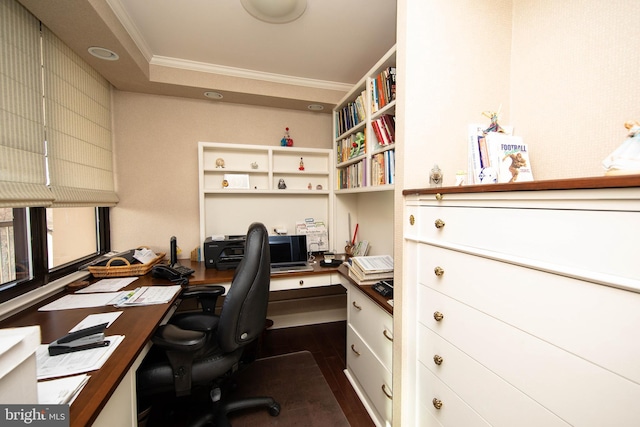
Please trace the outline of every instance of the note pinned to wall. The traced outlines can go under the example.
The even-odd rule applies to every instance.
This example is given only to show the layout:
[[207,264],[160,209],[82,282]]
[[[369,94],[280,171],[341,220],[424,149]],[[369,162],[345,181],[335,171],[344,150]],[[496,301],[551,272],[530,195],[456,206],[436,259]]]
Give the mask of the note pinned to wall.
[[296,223],[296,234],[301,235],[303,234],[307,236],[307,250],[309,253],[324,252],[329,250],[328,234],[325,223],[320,221],[316,221],[312,218],[307,218],[305,221]]

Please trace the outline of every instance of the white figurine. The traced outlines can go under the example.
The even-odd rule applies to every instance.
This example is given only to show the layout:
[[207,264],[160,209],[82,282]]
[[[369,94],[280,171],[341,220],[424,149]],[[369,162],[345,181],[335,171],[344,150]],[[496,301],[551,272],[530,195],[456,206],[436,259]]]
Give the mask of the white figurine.
[[627,121],[624,126],[629,132],[625,141],[602,162],[605,169],[605,175],[610,175],[633,174],[640,173],[640,122],[636,121]]

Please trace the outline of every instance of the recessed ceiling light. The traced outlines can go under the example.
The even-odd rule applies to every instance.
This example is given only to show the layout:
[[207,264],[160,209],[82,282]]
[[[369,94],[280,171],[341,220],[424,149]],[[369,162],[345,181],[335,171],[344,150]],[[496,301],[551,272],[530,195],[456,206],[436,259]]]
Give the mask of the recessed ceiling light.
[[240,0],[243,6],[249,14],[260,20],[270,23],[287,23],[296,20],[303,14],[306,9],[307,4],[307,0]]
[[208,92],[204,92],[204,95],[209,98],[212,99],[216,99],[216,100],[224,98],[223,97],[223,95],[217,92],[211,91],[206,91]]
[[309,104],[307,108],[312,111],[322,111],[324,108],[324,106],[319,104]]
[[100,59],[114,61],[119,59],[119,55],[112,51],[108,49],[100,47],[94,47],[89,47],[88,50],[90,54]]

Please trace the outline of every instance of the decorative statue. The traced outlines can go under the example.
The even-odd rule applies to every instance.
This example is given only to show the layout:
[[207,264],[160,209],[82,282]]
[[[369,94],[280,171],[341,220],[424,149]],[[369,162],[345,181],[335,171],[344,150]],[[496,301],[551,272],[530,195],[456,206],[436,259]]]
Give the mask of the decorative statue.
[[220,158],[217,158],[215,164],[216,164],[216,168],[225,168],[225,163],[224,159]]
[[305,170],[304,161],[303,163],[303,159],[301,156],[299,166],[298,170],[299,169],[300,171],[304,171]]
[[281,140],[281,146],[293,146],[293,140],[290,136],[289,133],[289,129],[290,128],[286,127],[285,132],[285,134]]
[[430,177],[430,186],[433,187],[442,187],[442,182],[443,176],[442,172],[436,163],[431,170]]
[[605,169],[605,175],[640,174],[640,122],[636,121],[627,121],[624,126],[629,131],[624,142],[603,161],[603,166]]
[[287,187],[285,182],[284,179],[280,178],[278,184],[278,189],[286,189]]

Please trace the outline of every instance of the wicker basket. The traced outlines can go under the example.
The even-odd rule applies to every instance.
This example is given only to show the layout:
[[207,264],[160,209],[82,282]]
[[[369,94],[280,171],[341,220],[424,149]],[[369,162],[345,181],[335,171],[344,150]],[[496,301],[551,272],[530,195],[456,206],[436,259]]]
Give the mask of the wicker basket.
[[[156,258],[149,262],[144,264],[130,264],[127,259],[120,257],[111,257],[105,266],[92,266],[88,267],[90,273],[96,278],[115,277],[121,277],[142,276],[149,272],[153,266],[159,262],[165,257],[166,253],[159,253]],[[111,266],[111,263],[116,260],[122,261],[127,265],[117,266]]]

